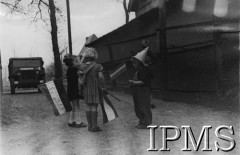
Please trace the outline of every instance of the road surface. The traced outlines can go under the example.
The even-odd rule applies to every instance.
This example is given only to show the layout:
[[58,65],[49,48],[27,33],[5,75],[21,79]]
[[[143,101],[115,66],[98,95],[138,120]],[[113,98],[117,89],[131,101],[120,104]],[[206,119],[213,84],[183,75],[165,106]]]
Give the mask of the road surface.
[[[138,122],[135,116],[131,96],[122,92],[112,92],[122,100],[121,103],[110,97],[119,114],[118,118],[106,124],[102,124],[102,118],[100,108],[99,109],[99,124],[103,131],[96,133],[88,132],[86,128],[77,129],[67,127],[68,114],[56,117],[53,113],[51,108],[44,95],[34,90],[21,90],[12,95],[8,91],[5,91],[1,103],[1,154],[6,155],[31,155],[35,154],[52,155],[81,155],[93,154],[106,155],[113,155],[166,154],[226,154],[222,151],[216,152],[215,148],[214,141],[218,141],[223,147],[229,147],[230,143],[217,138],[214,133],[216,128],[221,125],[233,126],[236,134],[232,135],[226,130],[222,132],[234,139],[237,143],[235,148],[227,154],[238,154],[239,152],[239,111],[234,111],[230,108],[214,108],[214,106],[199,105],[195,103],[170,102],[154,99],[153,101],[157,108],[152,109],[153,115],[153,124],[158,125],[171,125],[180,128],[181,136],[177,141],[172,141],[168,142],[168,147],[172,150],[163,152],[164,151],[147,152],[150,145],[150,134],[149,130],[141,130],[134,127]],[[197,140],[203,125],[211,125],[212,127],[209,132],[210,139],[209,144],[212,151],[202,152],[201,150],[204,145],[202,141],[199,151],[181,152],[184,147],[184,132],[181,128],[182,125],[190,125]],[[156,148],[159,149],[162,147],[162,130],[156,129]],[[83,104],[81,108],[82,116],[83,121],[86,123],[85,112],[85,105]],[[168,137],[173,137],[175,133],[170,131]],[[189,141],[189,146],[193,151],[193,147]]]

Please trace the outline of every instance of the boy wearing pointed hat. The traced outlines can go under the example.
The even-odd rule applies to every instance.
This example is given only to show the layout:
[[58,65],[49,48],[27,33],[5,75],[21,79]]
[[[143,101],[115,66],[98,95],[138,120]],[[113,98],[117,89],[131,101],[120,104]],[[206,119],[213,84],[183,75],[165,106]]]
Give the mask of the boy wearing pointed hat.
[[[149,50],[148,49],[147,54],[146,60],[145,62],[150,68],[150,70],[152,66],[158,61],[158,57],[155,55]],[[147,39],[143,39],[141,42],[141,44],[142,50],[148,47],[149,47],[149,41]],[[153,91],[150,91],[150,101],[151,99],[150,103],[152,100],[152,94],[151,92]],[[152,102],[151,104],[151,108],[155,108],[156,107]]]
[[153,75],[150,69],[146,63],[144,62],[146,62],[148,47],[139,52],[134,56],[132,58],[133,65],[136,70],[133,80],[129,80],[129,84],[132,88],[132,92],[134,105],[135,113],[139,120],[139,122],[136,128],[141,129],[147,129],[147,126],[151,124],[152,122],[152,114],[150,104],[150,98],[151,80],[153,76]]

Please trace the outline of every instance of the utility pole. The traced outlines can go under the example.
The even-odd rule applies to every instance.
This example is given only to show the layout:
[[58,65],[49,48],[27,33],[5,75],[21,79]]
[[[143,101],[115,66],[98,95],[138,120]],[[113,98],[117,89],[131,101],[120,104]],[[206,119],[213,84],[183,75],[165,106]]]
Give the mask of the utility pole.
[[0,91],[0,96],[2,97],[3,92],[3,88],[2,75],[2,68],[1,55],[1,49],[0,51],[0,88],[1,86]]
[[69,0],[66,0],[67,11],[67,15],[68,29],[68,34],[69,48],[69,52],[71,56],[72,54],[72,45],[71,30],[71,26],[70,13],[70,9]]

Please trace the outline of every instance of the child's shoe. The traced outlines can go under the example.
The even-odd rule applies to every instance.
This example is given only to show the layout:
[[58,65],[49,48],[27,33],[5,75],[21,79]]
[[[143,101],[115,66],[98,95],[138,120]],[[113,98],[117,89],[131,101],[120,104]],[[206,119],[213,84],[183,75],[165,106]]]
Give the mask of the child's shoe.
[[87,126],[85,123],[81,122],[80,124],[76,124],[75,127],[76,128],[82,128]]
[[68,123],[68,126],[71,127],[75,127],[76,126],[76,122],[72,122],[74,123]]

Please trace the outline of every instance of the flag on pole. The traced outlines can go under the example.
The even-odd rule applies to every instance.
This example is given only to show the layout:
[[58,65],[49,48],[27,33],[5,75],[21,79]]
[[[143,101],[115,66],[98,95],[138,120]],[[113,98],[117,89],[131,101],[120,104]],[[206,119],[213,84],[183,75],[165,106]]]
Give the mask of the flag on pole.
[[45,95],[50,103],[50,104],[52,107],[54,114],[57,116],[61,115],[72,110],[72,108],[67,96],[67,94],[65,90],[63,85],[62,80],[53,80],[55,81],[50,81],[46,83],[39,85],[38,86],[38,87]]
[[103,123],[106,123],[118,117],[117,111],[115,109],[113,105],[107,96],[103,93],[101,93],[100,98],[101,103],[100,104],[102,109],[103,117]]

